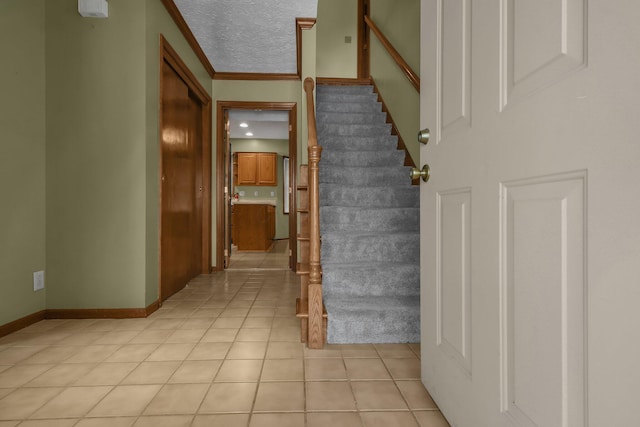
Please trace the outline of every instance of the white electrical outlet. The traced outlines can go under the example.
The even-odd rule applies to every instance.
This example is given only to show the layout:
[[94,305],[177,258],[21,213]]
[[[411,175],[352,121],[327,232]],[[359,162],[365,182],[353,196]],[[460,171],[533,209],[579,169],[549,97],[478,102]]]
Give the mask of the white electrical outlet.
[[243,191],[239,191],[239,196],[243,197],[245,196],[245,192]]
[[44,271],[38,271],[33,273],[33,283],[34,291],[36,291],[44,289],[45,285],[44,280]]
[[254,193],[254,197],[255,195],[257,197],[259,194],[258,190],[257,192],[256,190]]
[[273,191],[270,192],[271,197],[274,197],[275,196],[275,192]]

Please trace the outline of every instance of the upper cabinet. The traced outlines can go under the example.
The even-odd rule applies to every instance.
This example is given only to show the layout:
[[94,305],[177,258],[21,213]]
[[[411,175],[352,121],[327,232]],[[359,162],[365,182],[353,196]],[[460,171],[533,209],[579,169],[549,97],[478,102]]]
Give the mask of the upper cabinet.
[[262,186],[277,186],[277,163],[276,165],[277,153],[238,152],[233,154],[234,170],[234,178],[236,178],[235,185]]
[[277,186],[277,168],[276,163],[277,157],[276,153],[259,153],[257,160],[257,172],[256,185],[273,186]]

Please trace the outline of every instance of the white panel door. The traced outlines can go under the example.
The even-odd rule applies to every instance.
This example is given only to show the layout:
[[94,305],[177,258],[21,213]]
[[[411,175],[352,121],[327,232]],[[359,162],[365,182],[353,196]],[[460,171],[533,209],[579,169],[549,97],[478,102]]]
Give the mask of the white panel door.
[[422,0],[421,69],[421,126],[431,128],[431,142],[421,148],[421,163],[431,165],[431,179],[421,185],[422,329],[422,379],[453,427],[629,427],[640,423],[640,189],[640,2],[633,0],[485,0]]

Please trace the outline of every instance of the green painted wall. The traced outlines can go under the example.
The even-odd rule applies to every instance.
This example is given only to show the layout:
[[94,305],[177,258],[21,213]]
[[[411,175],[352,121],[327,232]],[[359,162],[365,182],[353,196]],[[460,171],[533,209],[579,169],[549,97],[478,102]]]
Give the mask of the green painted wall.
[[145,12],[144,3],[139,1],[109,1],[109,19],[92,19],[79,17],[75,0],[47,0],[47,110],[47,250],[48,308],[124,308],[144,306],[145,252],[145,65],[144,26],[141,21]]
[[[374,35],[371,35],[371,63],[370,72],[388,108],[413,160],[416,164],[420,163],[419,146],[416,137],[420,125],[419,114],[419,94]],[[371,18],[412,68],[419,75],[420,41],[420,0],[403,0],[402,7],[398,7],[395,0],[371,0]]]
[[[289,237],[289,215],[283,214],[284,195],[283,156],[288,156],[289,152],[289,140],[255,139],[231,139],[232,153],[239,152],[273,152],[278,154],[277,165],[277,186],[236,186],[235,192],[244,191],[245,195],[240,198],[245,199],[276,199],[276,239],[284,239]],[[270,196],[273,191],[274,196]]]
[[0,71],[0,175],[0,272],[0,325],[45,309],[46,290],[33,292],[33,271],[45,270],[45,56],[45,19],[44,0],[1,0],[0,5],[0,56],[2,60]]
[[419,74],[420,70],[420,0],[402,0],[400,8],[397,0],[371,0],[370,9],[370,17],[381,30],[396,49],[415,72]]
[[[317,76],[324,77],[357,78],[357,0],[318,0],[317,27]],[[345,43],[345,37],[351,37],[351,43]]]
[[158,119],[159,33],[163,31],[173,46],[209,89],[210,81],[173,24],[159,1],[109,0],[109,19],[80,18],[75,0],[46,0],[47,144],[47,307],[52,308],[117,308],[144,307],[157,299],[158,277],[158,226],[159,174]]

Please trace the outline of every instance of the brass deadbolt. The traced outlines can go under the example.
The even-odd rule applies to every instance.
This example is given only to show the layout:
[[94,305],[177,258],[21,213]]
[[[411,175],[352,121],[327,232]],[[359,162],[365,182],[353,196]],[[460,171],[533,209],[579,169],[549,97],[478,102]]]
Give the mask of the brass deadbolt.
[[429,141],[430,135],[430,129],[426,128],[419,131],[417,137],[418,142],[419,142],[426,145]]

